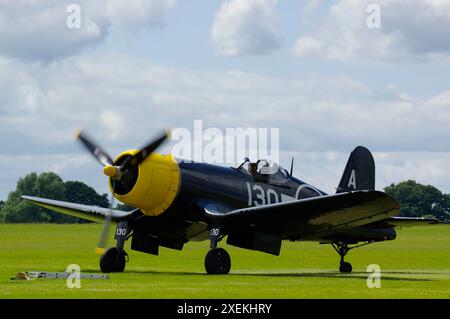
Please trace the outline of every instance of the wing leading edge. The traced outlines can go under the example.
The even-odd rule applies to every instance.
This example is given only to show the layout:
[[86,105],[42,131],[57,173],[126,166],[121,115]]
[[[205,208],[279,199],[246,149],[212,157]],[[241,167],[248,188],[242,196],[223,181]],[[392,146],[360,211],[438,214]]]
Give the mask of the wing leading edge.
[[65,215],[67,215],[95,222],[102,222],[107,214],[111,213],[111,219],[114,221],[122,220],[125,219],[132,214],[132,212],[128,212],[94,206],[85,205],[61,201],[42,198],[27,196],[22,196],[23,199],[30,201],[37,205]]

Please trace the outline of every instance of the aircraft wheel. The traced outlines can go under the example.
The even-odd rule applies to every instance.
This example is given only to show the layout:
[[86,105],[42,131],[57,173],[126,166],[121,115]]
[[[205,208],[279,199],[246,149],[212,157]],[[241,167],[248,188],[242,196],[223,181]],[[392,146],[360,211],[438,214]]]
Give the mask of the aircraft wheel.
[[103,273],[119,272],[123,272],[125,268],[126,258],[126,254],[124,250],[119,250],[115,247],[110,247],[100,258],[100,268]]
[[215,248],[210,250],[207,254],[205,258],[205,267],[207,274],[228,274],[231,268],[231,259],[227,251],[221,248]]
[[340,265],[339,269],[341,273],[351,273],[352,271],[352,265],[350,263],[346,262],[342,262]]

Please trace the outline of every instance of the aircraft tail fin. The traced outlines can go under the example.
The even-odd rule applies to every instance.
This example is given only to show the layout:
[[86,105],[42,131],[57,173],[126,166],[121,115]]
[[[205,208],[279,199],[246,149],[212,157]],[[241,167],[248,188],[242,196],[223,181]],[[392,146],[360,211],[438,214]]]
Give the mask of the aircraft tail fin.
[[375,190],[375,165],[373,157],[371,153],[366,147],[358,146],[351,153],[342,176],[336,192],[340,193],[358,190]]

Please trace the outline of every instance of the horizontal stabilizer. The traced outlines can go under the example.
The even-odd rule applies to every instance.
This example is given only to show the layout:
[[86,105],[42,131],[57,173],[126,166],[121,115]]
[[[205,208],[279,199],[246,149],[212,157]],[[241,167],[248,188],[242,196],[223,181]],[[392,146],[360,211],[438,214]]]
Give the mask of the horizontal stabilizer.
[[410,217],[392,217],[389,219],[385,220],[386,223],[393,227],[404,227],[421,226],[434,225],[438,224],[442,224],[442,222],[435,218]]

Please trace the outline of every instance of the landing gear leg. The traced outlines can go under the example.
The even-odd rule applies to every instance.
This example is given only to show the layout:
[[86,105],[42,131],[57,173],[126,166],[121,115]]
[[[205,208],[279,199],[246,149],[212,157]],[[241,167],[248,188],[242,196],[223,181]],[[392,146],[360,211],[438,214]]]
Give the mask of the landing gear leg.
[[331,244],[332,246],[340,256],[340,264],[339,271],[342,273],[351,273],[352,271],[352,265],[349,263],[344,261],[344,258],[347,254],[350,249],[347,244],[337,242],[339,243],[333,243]]
[[220,228],[212,228],[210,231],[210,241],[211,239],[210,249],[205,258],[205,267],[207,274],[228,274],[231,268],[231,259],[229,255],[225,249],[221,248],[217,248],[218,241],[220,240]]
[[116,247],[112,247],[106,250],[104,254],[100,258],[100,268],[103,273],[120,272],[124,272],[126,262],[129,260],[128,255],[124,249],[124,245],[128,235],[129,230],[127,221],[123,221],[118,224],[116,230],[115,237],[116,243]]

